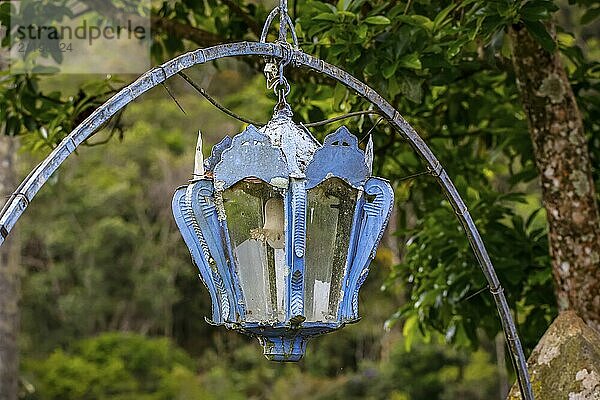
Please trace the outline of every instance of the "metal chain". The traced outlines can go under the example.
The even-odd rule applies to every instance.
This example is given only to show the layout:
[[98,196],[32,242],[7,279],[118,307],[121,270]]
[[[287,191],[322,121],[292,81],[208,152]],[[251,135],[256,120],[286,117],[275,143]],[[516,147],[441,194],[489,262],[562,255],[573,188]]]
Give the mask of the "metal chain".
[[[287,102],[286,98],[291,89],[289,84],[284,75],[284,68],[288,65],[293,62],[293,57],[298,47],[298,42],[296,33],[291,19],[288,13],[288,7],[287,0],[280,0],[279,6],[272,10],[266,21],[261,34],[260,42],[266,42],[268,31],[276,15],[279,15],[280,22],[278,39],[275,41],[281,46],[282,54],[282,60],[268,59],[265,66],[264,71],[266,79],[266,85],[268,90],[273,90],[278,99],[274,109],[277,114],[285,110],[291,117],[291,108]],[[288,28],[291,34],[293,44],[287,41]]]

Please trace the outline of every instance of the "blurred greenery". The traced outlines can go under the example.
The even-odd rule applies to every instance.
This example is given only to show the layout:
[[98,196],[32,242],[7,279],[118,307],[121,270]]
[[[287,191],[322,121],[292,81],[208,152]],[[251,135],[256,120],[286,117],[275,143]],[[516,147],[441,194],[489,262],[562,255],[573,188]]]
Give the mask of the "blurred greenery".
[[[494,305],[460,225],[433,178],[402,179],[424,169],[407,142],[375,116],[342,121],[361,139],[372,129],[375,152],[375,174],[390,179],[396,191],[396,214],[360,299],[362,322],[310,343],[305,359],[296,365],[271,364],[262,358],[258,343],[204,323],[211,306],[169,212],[172,190],[189,179],[197,130],[203,130],[206,156],[210,145],[243,127],[207,105],[186,83],[176,77],[166,82],[187,114],[158,86],[117,116],[87,144],[107,144],[81,148],[42,190],[20,224],[23,247],[22,353],[23,399],[171,398],[208,399],[343,398],[413,400],[501,398],[504,362],[494,339],[501,330]],[[524,24],[544,46],[559,48],[584,118],[596,184],[600,185],[600,49],[598,7],[594,1],[477,1],[446,2],[419,0],[401,2],[300,0],[289,3],[303,51],[338,65],[369,84],[392,103],[425,139],[455,182],[475,218],[507,294],[527,351],[532,348],[556,313],[544,215],[541,205],[532,148],[512,69],[512,50],[506,27]],[[12,75],[0,73],[0,120],[7,135],[20,135],[22,175],[110,95],[134,76]],[[254,60],[227,60],[189,69],[187,73],[227,106],[249,118],[267,121],[274,101]],[[250,21],[262,23],[272,2],[239,2],[243,16],[224,2],[208,1],[153,1],[153,15],[220,35],[226,41],[257,38]],[[313,121],[369,107],[364,99],[315,74],[289,67],[290,100],[298,121]],[[156,64],[204,44],[159,30],[154,32],[153,58]],[[549,40],[544,22],[557,19],[557,44]],[[313,130],[320,140],[342,122]],[[6,23],[8,4],[1,3],[0,22]]]
[[[125,136],[100,147],[83,148],[41,193],[36,201],[45,207],[32,207],[22,226],[21,234],[26,240],[23,263],[27,269],[23,282],[22,370],[24,399],[277,399],[289,397],[323,399],[451,399],[458,393],[466,399],[484,399],[498,391],[498,370],[487,348],[476,352],[448,349],[440,336],[427,344],[419,340],[408,350],[399,327],[383,330],[385,321],[403,297],[401,288],[382,291],[380,285],[392,267],[391,249],[381,248],[371,275],[361,294],[363,320],[336,333],[310,342],[305,359],[296,365],[265,361],[257,341],[207,325],[202,318],[210,313],[209,297],[199,281],[171,217],[169,202],[174,188],[187,180],[192,165],[195,135],[184,127],[212,117],[215,131],[227,126],[227,121],[193,96],[180,96],[180,103],[187,108],[195,105],[195,115],[185,115],[161,91],[142,102],[132,105],[124,116]],[[22,154],[23,172],[29,156]],[[218,140],[219,136],[207,133],[208,140]],[[262,112],[265,117],[271,106],[265,105]]]
[[37,390],[24,398],[37,399],[79,399],[83,398],[106,399],[168,399],[207,398],[200,386],[194,383],[198,380],[194,372],[194,362],[185,352],[174,347],[168,339],[149,339],[137,334],[115,333],[106,333],[96,337],[79,341],[71,345],[67,353],[60,349],[55,350],[44,360],[27,360],[25,368],[37,377]]

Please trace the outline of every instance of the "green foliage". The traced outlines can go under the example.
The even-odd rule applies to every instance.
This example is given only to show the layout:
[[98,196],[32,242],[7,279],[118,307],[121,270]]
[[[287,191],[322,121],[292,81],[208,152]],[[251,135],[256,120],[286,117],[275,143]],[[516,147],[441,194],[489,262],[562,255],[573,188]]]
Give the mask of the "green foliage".
[[[308,2],[308,19],[302,25],[306,36],[319,35],[319,44],[309,51],[316,51],[328,61],[342,65],[371,84],[401,110],[409,110],[410,121],[423,136],[438,139],[430,142],[437,154],[450,160],[450,176],[467,177],[469,184],[459,188],[475,194],[483,191],[493,180],[486,178],[486,169],[490,175],[506,175],[505,161],[519,158],[519,164],[532,170],[533,164],[524,162],[532,157],[526,130],[522,120],[515,124],[515,114],[520,113],[514,87],[507,87],[505,75],[485,58],[479,57],[480,45],[472,41],[477,36],[492,37],[495,29],[490,21],[491,10],[480,4],[483,8],[478,19],[468,14],[460,19],[453,17],[460,11],[455,4],[444,9],[417,3],[413,6],[420,11],[409,15],[402,5],[373,4],[372,9],[354,3],[357,14],[352,20],[332,7],[322,7],[320,2]],[[489,326],[489,334],[494,334],[498,327],[491,302],[463,302],[465,295],[484,285],[462,232],[452,214],[440,208],[440,199],[425,194],[437,191],[431,182],[401,183],[397,189],[400,202],[410,205],[410,214],[401,217],[407,225],[413,213],[419,218],[415,226],[406,225],[400,236],[414,243],[406,247],[404,260],[391,277],[390,285],[412,278],[410,300],[397,315],[409,318],[404,331],[411,338],[419,329],[424,332],[431,327],[449,334],[447,338],[464,345],[476,339],[476,329],[481,322]],[[375,141],[377,173],[396,179],[422,170],[412,151],[385,128],[376,130]],[[392,22],[384,26],[361,25],[361,17],[368,18],[374,13],[385,14]],[[488,152],[496,152],[497,163],[490,165]],[[348,102],[351,108],[363,107],[350,96]],[[329,15],[337,16],[335,20],[323,22],[326,9]],[[487,316],[483,321],[472,316],[471,312]],[[463,13],[475,4],[460,5]],[[462,278],[455,282],[452,277],[457,271]],[[527,174],[520,167],[518,172],[532,177],[536,174]],[[324,30],[333,21],[333,29]],[[306,98],[315,98],[310,90]]]
[[364,385],[371,394],[370,398],[388,398],[384,393],[404,394],[406,399],[427,399],[436,400],[493,398],[497,396],[495,385],[495,370],[489,363],[489,356],[482,351],[469,356],[457,353],[437,345],[419,345],[412,352],[407,352],[400,346],[393,351],[388,362],[380,366],[380,379],[373,385],[366,384],[370,376],[366,375]]
[[[484,400],[495,381],[494,368],[487,356],[471,355],[441,346],[413,345],[413,351],[407,352],[396,328],[387,333],[381,327],[401,297],[392,290],[381,292],[379,285],[389,271],[391,255],[384,249],[380,251],[361,298],[362,321],[339,332],[310,342],[305,360],[297,364],[279,364],[266,361],[257,342],[223,329],[217,332],[201,319],[209,314],[207,294],[194,276],[194,269],[174,227],[170,228],[181,252],[172,248],[168,241],[150,239],[153,249],[143,245],[145,238],[132,228],[139,217],[131,215],[133,205],[127,196],[110,201],[110,197],[139,191],[138,206],[150,215],[164,207],[167,211],[150,220],[142,218],[145,229],[171,224],[171,218],[161,200],[163,190],[185,180],[191,164],[194,136],[185,134],[180,127],[198,123],[182,115],[170,100],[149,99],[132,107],[123,118],[136,121],[128,130],[123,142],[85,150],[37,200],[46,206],[31,209],[33,223],[23,224],[38,234],[27,245],[29,257],[24,262],[29,268],[24,281],[24,354],[23,377],[32,391],[25,399],[225,399],[279,399],[293,396],[299,399],[365,398],[364,389],[373,400],[403,395],[408,400],[428,399],[419,386],[443,387],[439,394],[465,390],[470,365],[479,372],[477,390],[480,394],[469,399]],[[173,338],[199,360],[194,362],[165,339],[149,339],[127,333],[107,333],[81,340],[108,328],[92,321],[113,320],[124,303],[135,312],[118,329],[142,330],[150,326],[157,333],[164,333],[160,328],[170,317],[160,308],[137,310],[137,304],[145,304],[149,295],[173,308]],[[170,259],[179,278],[161,280],[161,265]],[[126,263],[138,258],[149,265],[138,272]],[[182,299],[170,305],[168,293],[177,293]],[[72,223],[80,219],[87,225],[85,233]],[[160,109],[169,122],[151,114]],[[116,255],[110,264],[103,248]],[[147,280],[159,280],[155,287],[144,284]],[[79,203],[97,197],[99,202],[92,204]],[[166,181],[163,174],[174,175],[174,182]],[[106,306],[101,311],[95,306],[99,301]],[[124,229],[124,233],[113,232],[111,228]]]
[[75,342],[66,350],[55,350],[45,359],[25,359],[24,370],[32,390],[24,399],[28,400],[47,399],[136,399],[151,400],[174,399],[198,400],[213,399],[245,399],[252,398],[279,399],[289,397],[292,392],[297,399],[378,399],[399,398],[407,400],[449,400],[459,397],[466,400],[483,400],[495,396],[496,370],[483,350],[472,354],[459,353],[439,345],[418,345],[410,352],[406,351],[401,341],[397,342],[388,359],[378,363],[365,361],[354,371],[329,376],[291,364],[273,364],[261,357],[259,349],[254,343],[233,347],[224,358],[208,350],[200,362],[200,374],[194,373],[194,363],[189,356],[166,339],[151,339],[135,334],[107,333],[96,337]]
[[[479,227],[512,306],[517,314],[526,345],[529,349],[537,342],[549,320],[556,315],[545,223],[535,216],[540,208],[539,195],[534,185],[537,176],[530,139],[514,81],[511,62],[511,44],[506,31],[510,26],[520,30],[524,25],[546,49],[551,50],[556,46],[545,25],[559,8],[551,1],[495,1],[491,2],[467,1],[449,4],[425,1],[395,3],[371,1],[345,2],[343,8],[308,0],[299,20],[306,50],[343,67],[375,88],[397,108],[426,140],[456,183]],[[401,181],[404,177],[424,169],[403,140],[382,123],[374,131],[376,173],[400,181],[396,186],[400,210],[399,239],[406,244],[401,262],[391,275],[386,287],[409,282],[409,300],[389,322],[401,317],[406,323],[404,331],[409,342],[419,335],[429,337],[432,330],[442,332],[449,341],[461,345],[477,344],[477,329],[481,328],[492,337],[500,330],[492,300],[488,292],[469,298],[486,285],[459,224],[432,181]],[[590,137],[592,157],[597,163],[599,128],[594,122],[599,114],[597,61],[588,57],[567,34],[559,35],[559,48],[565,55]],[[308,88],[300,97],[304,115],[314,116],[318,107],[325,115],[333,105],[325,100],[308,102],[303,99],[326,98],[325,90]],[[328,98],[335,98],[333,108],[343,111],[367,108],[363,101],[336,89]],[[360,120],[353,129],[361,134],[373,126],[373,122]],[[364,21],[383,15],[390,23],[373,25]],[[529,193],[525,204],[521,192]]]
[[[479,273],[477,261],[468,246],[463,229],[452,215],[453,209],[444,201],[436,210],[426,215],[418,231],[410,231],[406,250],[407,256],[402,266],[390,278],[408,282],[412,285],[410,301],[402,308],[397,316],[405,317],[404,333],[409,339],[413,336],[426,334],[426,327],[431,326],[444,333],[447,341],[463,346],[477,343],[478,329],[483,329],[491,338],[501,329],[497,316],[487,311],[494,308],[494,303],[483,276]],[[517,194],[499,196],[494,193],[478,193],[479,200],[473,199],[473,213],[478,216],[476,223],[497,266],[499,274],[512,308],[518,311],[519,320],[526,329],[522,329],[528,347],[533,347],[556,312],[556,301],[553,293],[545,231],[536,222],[537,210],[525,220],[513,210],[515,201],[525,203],[525,199]]]
[[[128,132],[122,142],[114,141],[105,146],[85,149],[67,167],[39,196],[23,224],[28,241],[25,246],[27,277],[24,282],[23,319],[25,343],[37,351],[44,351],[69,342],[73,339],[106,330],[122,329],[163,334],[170,334],[178,314],[173,308],[191,288],[202,291],[189,260],[189,254],[176,231],[170,206],[173,189],[186,181],[193,154],[182,155],[183,149],[194,149],[194,133],[183,135],[183,127],[192,124],[198,126],[198,120],[215,117],[216,112],[206,113],[206,104],[199,106],[193,120],[177,121],[178,129],[172,125],[180,118],[185,117],[171,100],[155,101],[148,99],[143,108],[132,108],[124,120]],[[199,296],[193,315],[200,314],[195,323],[202,323],[203,315],[209,315],[210,306],[208,297]],[[174,283],[181,278],[192,283],[179,289]],[[155,116],[155,107],[161,110],[160,123]],[[110,135],[110,130],[99,135]]]
[[65,99],[60,91],[52,91],[48,93],[42,93],[39,86],[40,76],[22,75],[9,76],[7,71],[1,71],[0,76],[0,119],[6,122],[4,133],[13,136],[25,134],[29,134],[28,141],[34,151],[44,147],[52,147],[57,143],[81,122],[84,118],[101,105],[107,94],[114,93],[111,80],[103,80],[82,85],[76,94]]
[[[463,232],[432,178],[402,179],[425,168],[405,141],[378,118],[363,117],[344,121],[361,139],[374,125],[375,173],[389,178],[396,188],[399,265],[379,262],[381,269],[367,283],[361,305],[365,321],[310,344],[307,359],[298,366],[277,367],[262,360],[256,345],[234,335],[217,334],[202,321],[210,307],[169,214],[171,190],[187,179],[196,128],[202,129],[213,141],[239,130],[239,126],[210,114],[174,79],[169,81],[189,115],[186,120],[160,87],[112,123],[122,142],[112,140],[104,148],[86,149],[38,197],[22,225],[26,237],[23,312],[23,349],[31,362],[25,369],[39,388],[39,398],[201,398],[302,398],[489,399],[495,377],[486,352],[464,353],[435,344],[440,331],[445,340],[464,347],[485,343],[499,331],[495,308],[476,263]],[[573,27],[559,26],[556,44],[545,27],[558,8],[550,1],[480,1],[442,2],[419,0],[406,2],[305,0],[290,5],[303,50],[338,65],[369,84],[394,105],[429,144],[456,183],[478,225],[519,323],[526,346],[531,348],[555,313],[546,234],[530,140],[511,66],[511,44],[506,33],[509,27],[527,28],[545,48],[561,50],[584,119],[594,166],[600,161],[599,41],[589,40],[581,48],[581,36],[569,33],[582,24],[594,25],[599,10],[593,1],[577,1],[581,10]],[[22,136],[26,148],[42,152],[51,148],[123,83],[116,79],[67,81],[51,76],[10,76],[3,71],[0,77],[0,120],[5,134]],[[221,1],[154,1],[153,16],[209,32],[226,41],[256,38],[253,20],[260,25],[268,12],[262,3],[238,2],[243,16]],[[291,100],[297,120],[314,121],[349,111],[364,110],[370,105],[340,85],[290,68]],[[263,121],[271,105],[259,79],[251,78],[258,65],[245,59],[242,66],[219,60],[214,68],[189,71],[209,80],[218,70],[237,73],[208,87],[241,113]],[[127,330],[171,336],[192,355],[202,357],[199,378],[184,356],[171,359],[144,340],[113,336],[70,344],[77,339],[107,330]],[[156,64],[199,45],[177,35],[155,32],[152,53]],[[405,333],[382,358],[383,323],[388,317],[391,334]],[[134,353],[148,357],[147,348],[159,353],[143,372],[136,370]],[[335,128],[335,124],[314,131],[320,137]],[[0,18],[6,18],[6,3],[1,3]],[[600,183],[600,168],[595,169],[596,184]],[[389,275],[381,294],[378,286]],[[111,342],[108,351],[99,344]]]
[[44,360],[27,359],[25,363],[25,372],[31,375],[32,384],[35,389],[26,399],[112,399],[139,399],[150,400],[195,398],[200,399],[212,398],[202,391],[194,374],[194,363],[189,356],[175,346],[167,339],[148,339],[135,334],[107,333],[100,336],[80,341],[72,345],[67,352],[55,350]]

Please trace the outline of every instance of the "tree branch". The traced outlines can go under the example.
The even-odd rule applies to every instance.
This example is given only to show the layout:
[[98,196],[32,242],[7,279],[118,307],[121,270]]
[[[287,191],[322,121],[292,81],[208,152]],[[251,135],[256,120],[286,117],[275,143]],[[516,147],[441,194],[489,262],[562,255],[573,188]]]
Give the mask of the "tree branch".
[[180,38],[189,40],[202,47],[206,47],[216,45],[227,41],[217,34],[172,20],[153,16],[151,19],[152,27],[153,31],[160,33],[164,33],[175,36]]
[[222,0],[223,3],[234,13],[241,17],[248,26],[253,33],[259,38],[262,32],[262,29],[259,23],[255,20],[245,11],[237,4],[231,0]]
[[[156,16],[152,16],[150,21],[152,29],[155,32],[176,36],[176,37],[189,40],[202,47],[212,46],[220,43],[227,42],[222,37],[215,33],[198,28],[173,20]],[[147,19],[142,16],[135,14],[127,13],[115,6],[110,2],[103,0],[80,0],[92,9],[103,15],[111,18],[117,21],[131,21],[133,26],[143,26],[147,24]]]

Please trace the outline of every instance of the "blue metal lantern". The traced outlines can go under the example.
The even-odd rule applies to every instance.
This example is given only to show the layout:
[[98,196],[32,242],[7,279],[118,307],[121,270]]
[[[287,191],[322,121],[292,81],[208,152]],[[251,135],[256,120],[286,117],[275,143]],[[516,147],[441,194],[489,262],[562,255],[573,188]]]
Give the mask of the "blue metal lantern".
[[[0,212],[0,247],[36,194],[68,156],[129,103],[178,73],[214,105],[234,118],[248,122],[218,104],[182,72],[188,68],[227,57],[256,56],[266,57],[267,86],[280,96],[276,116],[261,129],[251,126],[232,139],[227,137],[213,148],[211,157],[205,163],[199,150],[193,178],[190,184],[177,190],[172,202],[175,218],[212,300],[212,323],[229,327],[258,338],[268,359],[295,362],[302,357],[308,339],[340,328],[358,320],[358,292],[366,277],[393,204],[393,193],[387,181],[371,177],[372,141],[367,146],[366,155],[359,149],[356,138],[343,127],[327,137],[321,146],[302,125],[294,124],[285,97],[290,88],[282,71],[287,64],[307,67],[362,95],[387,122],[409,142],[428,169],[407,178],[428,174],[436,178],[464,229],[496,305],[517,375],[521,394],[524,399],[534,399],[525,356],[505,294],[472,216],[448,174],[425,142],[396,109],[373,89],[336,66],[302,52],[287,7],[287,0],[281,0],[267,17],[259,42],[228,43],[191,51],[152,69],[121,90],[90,115],[61,141],[47,158],[34,169],[15,191]],[[267,43],[269,28],[279,14],[279,34],[275,43]]]
[[193,181],[175,191],[172,206],[175,219],[212,300],[212,324],[225,326],[258,338],[268,359],[279,361],[299,361],[310,338],[333,331],[358,320],[358,295],[388,220],[393,202],[393,192],[388,182],[371,176],[372,146],[370,141],[365,154],[358,146],[358,140],[344,126],[327,136],[322,146],[303,125],[294,124],[287,104],[260,130],[252,125],[231,139],[227,137],[213,147],[211,157],[204,162],[198,160]]

